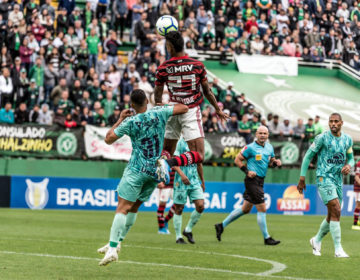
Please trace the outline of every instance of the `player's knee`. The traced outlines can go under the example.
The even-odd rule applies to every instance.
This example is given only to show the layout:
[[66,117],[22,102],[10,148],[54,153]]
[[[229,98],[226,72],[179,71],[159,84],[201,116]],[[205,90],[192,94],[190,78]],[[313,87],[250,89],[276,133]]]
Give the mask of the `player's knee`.
[[250,209],[248,208],[244,208],[242,209],[244,214],[248,214],[250,211]]
[[201,204],[196,205],[196,210],[198,213],[202,213],[204,210],[204,203],[199,203]]
[[175,214],[177,215],[181,215],[184,208],[184,205],[175,205]]

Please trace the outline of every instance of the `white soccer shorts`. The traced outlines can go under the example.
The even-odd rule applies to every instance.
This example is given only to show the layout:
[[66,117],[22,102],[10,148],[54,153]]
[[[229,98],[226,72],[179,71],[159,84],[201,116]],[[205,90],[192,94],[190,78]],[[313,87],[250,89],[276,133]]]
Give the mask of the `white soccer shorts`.
[[169,199],[173,199],[173,188],[163,188],[165,189],[160,189],[159,192],[159,201],[162,202],[167,203]]
[[167,123],[165,130],[165,139],[174,139],[178,140],[182,134],[185,141],[193,140],[199,138],[203,138],[204,136],[201,111],[199,106],[191,108],[187,113],[180,115],[170,117]]
[[355,194],[355,201],[360,202],[360,192],[354,192]]

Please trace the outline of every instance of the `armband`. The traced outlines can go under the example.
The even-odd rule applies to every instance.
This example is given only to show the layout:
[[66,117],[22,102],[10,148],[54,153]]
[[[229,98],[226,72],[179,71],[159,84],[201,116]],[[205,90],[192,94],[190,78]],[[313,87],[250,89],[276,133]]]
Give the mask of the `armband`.
[[240,168],[246,175],[247,175],[249,171],[247,167],[247,165],[246,167],[245,165]]

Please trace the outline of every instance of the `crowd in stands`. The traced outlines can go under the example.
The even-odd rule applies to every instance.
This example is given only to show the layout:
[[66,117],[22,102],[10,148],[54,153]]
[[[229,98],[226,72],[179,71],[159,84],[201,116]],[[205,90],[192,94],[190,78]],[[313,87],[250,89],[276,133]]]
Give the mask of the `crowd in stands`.
[[[327,58],[343,61],[360,70],[359,50],[360,46],[360,2],[349,0],[306,0],[261,0],[251,1],[229,0],[146,0],[88,0],[83,8],[76,6],[75,0],[26,0],[22,1],[0,0],[0,123],[35,123],[50,125],[55,123],[69,128],[91,124],[104,127],[115,123],[121,111],[129,106],[129,94],[134,88],[144,89],[153,105],[153,91],[157,66],[167,58],[164,38],[156,34],[155,25],[159,16],[170,14],[177,18],[180,30],[185,39],[185,50],[218,50],[222,52],[273,55],[283,55],[301,57],[305,60],[319,62]],[[301,127],[291,125],[288,121],[280,122],[276,116],[265,119],[255,113],[256,108],[247,102],[244,95],[237,96],[232,90],[231,84],[225,89],[220,88],[215,79],[210,81],[214,92],[220,104],[231,116],[229,123],[220,123],[213,115],[212,110],[205,101],[203,107],[204,128],[208,132],[230,132],[237,131],[249,141],[254,130],[260,123],[268,125],[273,135],[292,135],[303,138],[308,137]],[[126,55],[118,52],[119,46],[132,41],[137,47]]]

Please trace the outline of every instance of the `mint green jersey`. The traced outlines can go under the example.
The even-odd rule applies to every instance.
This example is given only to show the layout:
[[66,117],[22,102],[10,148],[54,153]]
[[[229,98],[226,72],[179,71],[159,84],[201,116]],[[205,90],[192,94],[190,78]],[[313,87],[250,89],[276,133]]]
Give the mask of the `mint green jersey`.
[[155,177],[156,163],[159,158],[160,158],[163,147],[165,128],[167,122],[169,118],[173,113],[173,106],[157,106],[145,112],[125,119],[113,132],[119,137],[127,134],[131,139],[133,151],[129,162],[127,168],[137,172],[141,172],[151,177]]
[[[186,188],[187,187],[195,186],[200,184],[200,180],[199,180],[197,168],[197,164],[192,164],[190,165],[181,167],[182,172],[187,176],[190,182],[189,186],[184,185],[181,180],[181,177],[176,173],[175,172],[174,186],[182,186]],[[186,142],[182,137],[178,142],[177,145],[176,150],[174,154],[179,155],[184,153],[190,151],[190,150]]]
[[338,185],[342,185],[343,179],[341,172],[342,168],[346,163],[346,154],[351,153],[352,149],[353,142],[350,136],[342,132],[340,137],[334,137],[329,130],[315,137],[314,141],[310,147],[310,150],[318,154],[318,158],[317,169],[316,173],[317,177],[324,177],[324,179],[331,179],[334,183]]

